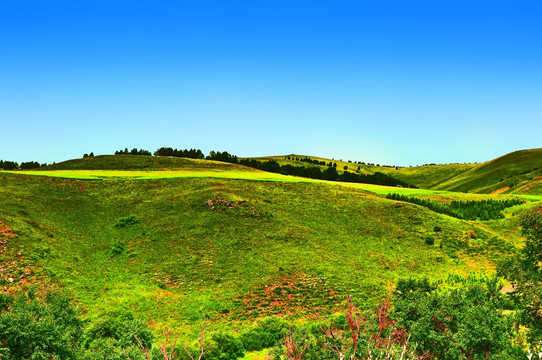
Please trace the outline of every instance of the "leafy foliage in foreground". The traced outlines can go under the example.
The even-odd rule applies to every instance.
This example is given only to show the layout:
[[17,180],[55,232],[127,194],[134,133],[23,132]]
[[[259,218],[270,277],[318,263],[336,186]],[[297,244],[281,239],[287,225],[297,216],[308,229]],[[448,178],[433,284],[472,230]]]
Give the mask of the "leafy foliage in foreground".
[[388,199],[413,203],[422,206],[426,207],[434,211],[461,219],[470,220],[485,220],[500,219],[505,218],[501,211],[512,206],[523,204],[526,201],[518,199],[492,200],[493,199],[481,200],[453,201],[449,204],[445,204],[425,199],[394,193],[390,193],[385,197]]
[[[405,279],[399,281],[393,296],[385,300],[375,316],[361,313],[349,299],[345,315],[320,324],[294,328],[284,338],[284,345],[274,349],[275,360],[284,357],[289,360],[344,359],[425,359],[452,360],[509,360],[525,358],[525,351],[513,340],[517,335],[515,323],[517,319],[512,315],[506,315],[504,311],[510,304],[508,296],[499,292],[501,286],[496,279],[484,280],[476,279],[469,281],[470,285],[449,290],[444,290],[426,280]],[[392,299],[394,307],[389,306]]]
[[83,328],[83,324],[79,317],[79,312],[71,303],[69,297],[65,293],[49,292],[40,300],[34,293],[30,292],[29,296],[22,294],[15,296],[0,293],[0,359],[32,359],[41,360],[56,359],[60,360],[69,359],[76,359],[78,355]]
[[410,335],[402,328],[397,326],[395,321],[390,318],[390,297],[382,305],[376,314],[363,313],[355,306],[351,299],[347,297],[347,307],[345,313],[327,321],[321,317],[318,324],[309,324],[290,328],[289,332],[285,334],[282,346],[275,347],[272,352],[273,360],[285,359],[292,360],[345,359],[358,360],[374,360],[378,359],[399,360],[415,360],[428,358],[425,353],[421,355],[416,353],[417,345],[410,342]]
[[463,288],[446,291],[440,291],[426,280],[409,280],[401,280],[397,285],[394,296],[394,303],[395,307],[393,315],[398,321],[411,335],[411,340],[418,344],[420,352],[425,352],[440,360],[474,359],[478,360],[491,359],[516,359],[522,354],[520,349],[512,346],[511,341],[514,332],[513,317],[509,317],[503,314],[504,295],[499,292],[500,286],[496,280]]
[[[139,349],[141,343],[150,348],[155,339],[147,324],[139,319],[135,319],[132,313],[127,311],[103,314],[98,321],[89,322],[82,319],[81,312],[74,304],[66,292],[55,289],[47,289],[44,294],[36,292],[34,286],[25,293],[21,292],[15,295],[0,294],[0,359],[19,360],[33,359],[38,360],[73,360],[77,359],[90,360],[98,359],[109,360],[126,360],[126,353],[134,360],[142,359]],[[136,341],[135,336],[140,339],[140,343]]]
[[538,208],[523,217],[521,223],[523,227],[522,232],[527,239],[519,257],[509,258],[499,264],[499,272],[511,280],[518,294],[524,302],[524,308],[520,315],[522,323],[530,328],[529,337],[532,343],[542,339],[542,209]]

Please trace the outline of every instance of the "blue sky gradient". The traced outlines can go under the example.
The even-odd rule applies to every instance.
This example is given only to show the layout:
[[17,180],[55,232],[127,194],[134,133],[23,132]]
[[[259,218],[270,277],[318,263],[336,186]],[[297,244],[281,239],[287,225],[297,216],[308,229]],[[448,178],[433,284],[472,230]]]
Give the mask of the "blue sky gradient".
[[0,160],[57,162],[89,153],[106,154],[128,146],[154,150],[162,146],[227,151],[242,156],[257,156],[294,153],[394,165],[485,161],[515,150],[542,147],[542,2],[538,1],[237,1],[0,1]]

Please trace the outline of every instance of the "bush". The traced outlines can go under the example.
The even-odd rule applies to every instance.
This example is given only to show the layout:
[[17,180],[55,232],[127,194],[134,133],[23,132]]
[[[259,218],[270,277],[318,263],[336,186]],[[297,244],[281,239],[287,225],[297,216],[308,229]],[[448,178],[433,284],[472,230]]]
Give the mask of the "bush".
[[121,255],[125,250],[124,244],[117,242],[111,248],[111,253],[114,255]]
[[244,348],[248,351],[255,351],[274,346],[278,341],[282,339],[287,329],[287,324],[284,320],[274,317],[264,319],[257,327],[241,334],[240,339],[242,341]]
[[0,301],[1,310],[0,318],[0,358],[17,360],[30,359],[42,360],[55,359],[77,359],[79,354],[79,342],[81,338],[83,326],[78,309],[73,306],[68,295],[62,292],[54,291],[48,291],[44,298],[32,300],[23,294],[15,296],[1,296]]
[[542,209],[539,207],[533,211],[523,216],[521,220],[522,229],[522,233],[526,238],[525,245],[517,256],[507,259],[499,265],[499,273],[509,278],[516,289],[517,293],[524,304],[520,312],[521,324],[529,328],[528,337],[531,343],[537,344],[542,337],[542,274],[540,261],[542,258]]
[[154,340],[154,336],[148,325],[143,320],[135,318],[131,310],[117,309],[100,314],[97,318],[93,319],[89,326],[85,329],[84,346],[86,354],[85,360],[97,359],[110,360],[127,360],[124,351],[128,352],[133,360],[143,358],[138,355],[141,355],[140,346],[134,337],[134,334],[139,339],[146,348],[150,349]]
[[208,353],[205,354],[204,359],[213,360],[235,360],[244,356],[245,350],[243,344],[240,339],[230,334],[226,333],[215,333],[211,338],[211,342],[210,347]]
[[425,243],[428,245],[434,245],[435,241],[433,236],[426,236],[425,239]]
[[439,226],[437,225],[433,227],[433,231],[436,232],[441,232],[442,230],[443,229]]
[[114,226],[114,227],[119,228],[126,228],[124,227],[135,225],[139,223],[139,220],[134,216],[127,216],[129,217],[125,217],[118,219],[118,220]]
[[491,281],[486,284],[474,284],[467,288],[457,289],[445,292],[440,292],[433,286],[426,281],[409,280],[398,283],[394,303],[395,307],[393,315],[398,321],[398,325],[404,327],[411,335],[411,341],[417,343],[420,353],[427,352],[433,357],[443,360],[470,359],[476,360],[495,359],[517,359],[522,350],[512,346],[511,341],[513,334],[513,321],[503,314],[500,287],[496,281]]

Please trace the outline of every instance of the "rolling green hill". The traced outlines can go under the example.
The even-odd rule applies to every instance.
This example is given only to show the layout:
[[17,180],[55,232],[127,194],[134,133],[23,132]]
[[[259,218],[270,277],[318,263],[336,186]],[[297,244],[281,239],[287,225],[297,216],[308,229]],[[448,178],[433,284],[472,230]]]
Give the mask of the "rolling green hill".
[[197,171],[200,170],[230,170],[255,171],[255,170],[234,164],[214,161],[174,157],[140,156],[132,155],[100,155],[86,158],[69,160],[39,168],[34,170],[40,171],[57,170],[138,170],[142,171],[185,170]]
[[[32,275],[21,277],[21,285],[44,280],[57,282],[74,294],[92,318],[112,309],[130,309],[159,327],[171,324],[190,323],[207,312],[217,324],[241,322],[271,314],[299,316],[317,307],[333,309],[348,292],[360,303],[370,308],[383,298],[400,277],[426,275],[439,280],[451,274],[466,274],[472,271],[491,272],[493,258],[502,252],[514,251],[515,247],[509,237],[498,234],[491,227],[448,217],[415,205],[388,200],[361,190],[332,183],[314,182],[298,183],[294,182],[200,178],[94,180],[90,181],[6,173],[0,173],[0,220],[18,236],[10,237],[6,246],[13,251],[21,252],[20,265],[3,274],[4,282],[12,287],[29,268]],[[424,239],[429,236],[435,239],[435,246],[427,246]],[[117,161],[136,161],[122,155]],[[437,225],[444,231],[437,233],[432,230]],[[16,279],[13,284],[4,281],[10,277]],[[121,164],[116,168],[126,168],[133,165]],[[74,168],[81,168],[81,164],[71,162]]]
[[542,149],[532,149],[513,152],[488,162],[479,165],[435,187],[437,189],[456,191],[465,191],[483,193],[490,193],[495,191],[524,193],[535,194],[542,194],[539,187],[535,186],[529,187],[530,183],[537,184],[540,182],[542,174]]
[[[496,193],[542,195],[542,149],[532,149],[513,152],[487,162],[478,164],[456,164],[428,165],[400,168],[360,164],[316,157],[307,157],[314,160],[337,163],[337,171],[342,172],[344,167],[351,172],[359,171],[366,174],[372,174],[380,172],[420,188],[460,192],[469,192],[485,194]],[[317,166],[324,170],[326,166],[316,165],[294,159],[299,158],[304,158],[308,156],[291,154],[286,156],[277,156],[255,159],[264,160],[274,159],[281,164],[289,164],[297,166]]]
[[280,165],[307,166],[315,166],[319,168],[323,171],[328,167],[324,165],[315,165],[298,159],[308,158],[312,160],[322,161],[327,164],[330,163],[337,164],[337,172],[341,173],[346,170],[350,172],[359,172],[363,174],[372,174],[380,172],[397,179],[420,188],[431,189],[441,183],[451,179],[475,167],[477,164],[457,164],[435,165],[427,165],[412,167],[392,167],[366,164],[302,155],[291,154],[283,156],[276,156],[253,158],[260,161],[273,160],[277,161]]
[[[242,332],[259,319],[277,315],[292,321],[342,310],[347,293],[363,309],[373,309],[386,297],[399,279],[412,277],[444,282],[450,277],[484,276],[493,273],[495,261],[504,255],[517,252],[523,241],[518,230],[519,216],[541,203],[532,201],[506,209],[504,219],[483,221],[461,220],[408,202],[385,199],[386,194],[399,193],[445,204],[455,201],[515,198],[507,194],[490,195],[390,187],[366,184],[332,182],[268,173],[238,165],[204,160],[120,155],[71,160],[34,171],[0,172],[0,284],[9,292],[34,289],[46,284],[58,284],[72,295],[82,309],[90,330],[111,319],[140,318],[158,334],[170,326],[182,335],[193,336],[204,314],[212,331]],[[449,169],[444,165],[390,170],[429,182],[478,169],[458,166]],[[445,167],[446,175],[437,175],[430,170]],[[538,202],[540,197],[521,196]]]

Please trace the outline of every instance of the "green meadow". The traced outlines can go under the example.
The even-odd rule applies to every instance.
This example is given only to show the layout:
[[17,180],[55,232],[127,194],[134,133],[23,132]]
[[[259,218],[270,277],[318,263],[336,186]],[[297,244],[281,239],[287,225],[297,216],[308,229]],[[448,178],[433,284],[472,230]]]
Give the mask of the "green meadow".
[[[336,163],[338,173],[344,172],[345,167],[348,172],[360,172],[366,174],[372,174],[380,172],[393,177],[420,188],[447,191],[477,193],[484,194],[497,193],[527,195],[542,195],[542,149],[530,149],[517,151],[483,163],[463,164],[431,164],[419,166],[405,167],[385,166],[364,164],[346,161],[316,157],[308,157],[315,160]],[[295,160],[308,156],[291,154],[292,155],[254,158],[261,161],[274,160],[283,165],[287,164],[295,166],[308,166],[306,162]],[[318,165],[323,170],[327,167]]]
[[425,278],[445,284],[448,278],[487,277],[494,273],[496,260],[503,256],[517,253],[523,242],[518,229],[518,217],[537,206],[542,198],[536,195],[524,196],[526,203],[505,209],[505,219],[482,221],[462,220],[410,203],[385,199],[386,194],[396,193],[439,201],[495,199],[508,198],[513,195],[490,195],[315,180],[264,172],[231,164],[198,160],[126,156],[105,156],[87,160],[76,160],[33,171],[0,171],[0,225],[7,242],[1,250],[2,284],[9,293],[55,283],[70,293],[90,324],[97,324],[105,318],[137,318],[147,324],[158,337],[168,328],[194,339],[205,315],[211,330],[241,333],[263,318],[278,317],[294,322],[313,320],[315,315],[342,312],[348,294],[361,309],[370,310],[378,306],[401,278]]

